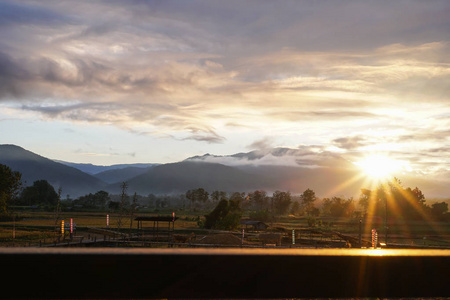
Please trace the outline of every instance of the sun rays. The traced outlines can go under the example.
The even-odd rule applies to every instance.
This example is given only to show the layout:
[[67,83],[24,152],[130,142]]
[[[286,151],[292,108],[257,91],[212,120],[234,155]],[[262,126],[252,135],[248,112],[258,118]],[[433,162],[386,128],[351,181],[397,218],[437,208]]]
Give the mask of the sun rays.
[[408,237],[414,236],[414,222],[420,220],[425,221],[434,232],[439,232],[442,230],[433,220],[429,212],[430,207],[425,202],[425,196],[418,187],[407,187],[403,185],[399,178],[406,174],[412,170],[408,161],[397,158],[386,153],[368,153],[367,155],[353,163],[355,167],[354,174],[333,187],[327,194],[327,196],[332,196],[340,193],[350,186],[358,186],[361,192],[358,200],[356,200],[361,208],[360,214],[364,221],[364,232],[370,232],[372,228],[376,228],[380,236],[379,240],[385,242],[390,243],[389,237],[397,232],[398,228],[402,228],[403,236]]
[[355,161],[355,165],[359,166],[366,176],[376,181],[382,181],[387,179],[392,176],[396,172],[402,170],[406,166],[406,162],[391,158],[385,155],[377,154],[371,154],[356,162]]
[[377,229],[379,236],[379,241],[390,243],[395,242],[390,240],[401,226],[404,237],[414,237],[413,228],[415,220],[422,220],[428,223],[432,231],[439,232],[440,228],[433,221],[428,212],[429,208],[425,203],[425,197],[418,188],[404,187],[398,178],[412,170],[407,161],[398,159],[383,153],[370,153],[354,163],[356,170],[354,176],[338,185],[333,188],[331,193],[337,193],[352,185],[358,185],[361,189],[361,193],[358,201],[361,208],[361,216],[364,220],[364,232],[370,232],[373,227]]

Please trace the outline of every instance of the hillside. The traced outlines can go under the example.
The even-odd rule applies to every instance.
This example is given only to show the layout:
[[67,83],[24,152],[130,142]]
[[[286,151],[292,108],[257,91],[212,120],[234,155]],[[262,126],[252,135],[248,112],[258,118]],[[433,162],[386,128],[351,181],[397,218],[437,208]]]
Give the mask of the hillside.
[[75,168],[67,166],[36,154],[14,145],[0,145],[0,163],[8,166],[15,171],[19,171],[22,175],[22,180],[25,186],[32,185],[34,181],[44,179],[48,181],[57,190],[61,187],[63,196],[69,195],[72,197],[77,197],[90,192],[95,192],[104,188],[107,185],[102,181]]
[[[112,168],[93,176],[67,165],[50,160],[14,145],[0,145],[0,163],[10,166],[13,170],[21,172],[25,185],[31,185],[35,180],[46,179],[57,189],[61,187],[64,198],[68,193],[72,198],[104,189],[110,193],[119,194],[121,182],[127,181],[129,194],[137,193],[141,195],[183,193],[190,189],[202,187],[208,191],[220,190],[228,192],[250,192],[260,188],[270,194],[277,190],[288,191],[296,196],[309,188],[315,190],[317,197],[326,197],[341,196],[359,198],[361,188],[373,188],[364,176],[353,165],[339,157],[323,153],[313,155],[306,151],[283,149],[276,149],[267,153],[250,152],[226,156],[207,155],[188,158],[181,162],[158,165],[144,164],[102,166],[88,165],[91,170],[106,168]],[[433,181],[401,174],[400,178],[406,187],[419,187],[427,198],[442,198],[448,196],[448,185],[443,181]],[[72,164],[81,167],[87,167],[83,164]]]
[[[142,195],[146,195],[150,193],[158,194],[185,193],[188,189],[192,189],[202,187],[209,191],[222,190],[230,192],[239,191],[245,191],[255,189],[264,188],[265,184],[265,176],[251,175],[239,169],[219,164],[196,162],[185,162],[174,163],[161,165],[150,168],[147,172],[128,181],[128,191],[132,193],[136,192]],[[120,183],[109,185],[109,191],[116,193],[120,192]]]
[[96,175],[104,172],[129,168],[135,168],[144,169],[144,173],[146,168],[154,166],[159,164],[147,163],[122,164],[116,164],[107,166],[101,165],[97,165],[85,163],[75,163],[63,161],[55,161],[63,164],[78,169],[83,172],[86,173],[93,175]]
[[109,184],[127,181],[133,178],[142,174],[146,173],[150,167],[126,167],[124,168],[107,170],[93,175],[95,177]]
[[[353,196],[359,195],[363,180],[357,180],[345,186],[344,182],[356,174],[346,169],[311,168],[284,166],[257,166],[249,165],[234,167],[216,163],[185,161],[177,163],[160,165],[150,169],[145,173],[127,181],[129,193],[137,193],[143,195],[158,194],[184,193],[188,190],[201,187],[210,192],[217,190],[229,192],[249,192],[259,189],[272,193],[276,190],[289,191],[294,194],[299,194],[309,188],[313,189],[319,196],[329,197],[338,195]],[[108,186],[108,191],[119,194],[121,181]]]

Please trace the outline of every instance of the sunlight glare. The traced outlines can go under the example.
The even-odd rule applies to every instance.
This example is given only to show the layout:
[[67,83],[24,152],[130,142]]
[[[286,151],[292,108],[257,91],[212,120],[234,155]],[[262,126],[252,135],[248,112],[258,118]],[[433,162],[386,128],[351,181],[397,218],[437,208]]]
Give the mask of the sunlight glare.
[[365,174],[369,177],[373,179],[385,179],[391,176],[395,172],[400,171],[404,165],[404,162],[394,159],[388,157],[383,155],[370,155],[355,163],[356,165],[360,167]]

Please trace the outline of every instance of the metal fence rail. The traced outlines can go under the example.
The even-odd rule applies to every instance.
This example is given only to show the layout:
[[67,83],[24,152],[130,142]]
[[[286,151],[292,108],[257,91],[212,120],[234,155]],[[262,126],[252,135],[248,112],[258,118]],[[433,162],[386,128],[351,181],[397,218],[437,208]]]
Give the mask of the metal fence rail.
[[415,250],[299,249],[140,249],[92,248],[62,249],[36,248],[0,248],[0,265],[3,273],[1,299],[22,299],[28,298],[55,299],[102,299],[197,298],[211,299],[226,298],[338,298],[371,297],[384,298],[403,297],[449,297],[450,259],[450,250]]

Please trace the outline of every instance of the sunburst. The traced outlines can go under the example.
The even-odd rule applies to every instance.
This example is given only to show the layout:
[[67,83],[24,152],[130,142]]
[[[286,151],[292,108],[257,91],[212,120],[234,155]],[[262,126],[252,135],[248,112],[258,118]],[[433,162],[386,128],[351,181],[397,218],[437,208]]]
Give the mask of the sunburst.
[[391,158],[387,156],[379,154],[373,154],[365,157],[359,161],[354,163],[359,166],[366,176],[373,181],[383,181],[394,176],[395,173],[401,171],[405,167],[406,163],[403,161]]

